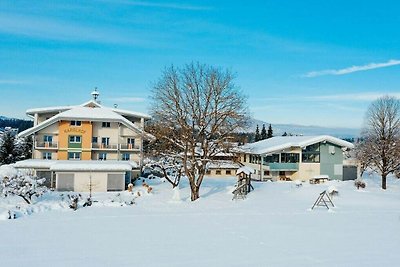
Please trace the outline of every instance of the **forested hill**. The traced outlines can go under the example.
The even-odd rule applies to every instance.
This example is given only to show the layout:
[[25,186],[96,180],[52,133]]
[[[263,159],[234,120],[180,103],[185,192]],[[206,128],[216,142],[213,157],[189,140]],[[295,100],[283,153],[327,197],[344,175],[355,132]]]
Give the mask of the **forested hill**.
[[20,119],[10,118],[2,116],[0,116],[0,129],[7,127],[16,128],[18,128],[19,132],[20,132],[33,126],[33,121],[29,120],[24,120]]

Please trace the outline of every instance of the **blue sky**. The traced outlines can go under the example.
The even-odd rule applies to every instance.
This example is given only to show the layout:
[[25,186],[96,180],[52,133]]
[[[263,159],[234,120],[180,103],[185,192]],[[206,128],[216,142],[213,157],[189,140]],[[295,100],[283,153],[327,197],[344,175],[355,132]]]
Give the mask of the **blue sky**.
[[255,118],[274,123],[293,123],[297,124],[356,128],[361,127],[365,111],[369,103],[381,95],[388,94],[400,96],[400,19],[398,15],[400,4],[395,1],[345,1],[341,0],[311,1],[145,1],[124,0],[62,1],[15,1],[1,0],[0,8],[0,115],[24,118],[25,110],[29,108],[57,105],[78,104],[89,99],[91,92],[96,85],[101,93],[100,97],[105,106],[117,103],[119,107],[147,113],[151,85],[160,75],[163,68],[172,64],[179,66],[195,61],[228,68],[237,74],[235,82],[247,95],[251,112]]

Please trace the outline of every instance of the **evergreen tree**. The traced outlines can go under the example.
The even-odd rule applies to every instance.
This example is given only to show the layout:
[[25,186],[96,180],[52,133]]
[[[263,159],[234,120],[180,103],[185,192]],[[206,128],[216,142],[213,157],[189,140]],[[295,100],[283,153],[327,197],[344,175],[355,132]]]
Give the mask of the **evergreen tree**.
[[271,124],[269,124],[267,136],[266,138],[272,138],[273,136],[273,132]]
[[28,137],[16,139],[15,141],[15,145],[14,149],[16,152],[16,156],[17,154],[16,160],[21,160],[28,159],[32,158],[32,152],[33,140],[32,136],[28,136]]
[[259,130],[259,126],[257,124],[255,135],[255,142],[256,142],[261,140],[261,138]]
[[2,135],[0,143],[0,164],[9,164],[14,163],[17,159],[17,152],[15,148],[15,138],[12,132],[10,131],[5,131]]
[[267,132],[265,126],[265,125],[264,123],[261,131],[261,140],[267,139]]

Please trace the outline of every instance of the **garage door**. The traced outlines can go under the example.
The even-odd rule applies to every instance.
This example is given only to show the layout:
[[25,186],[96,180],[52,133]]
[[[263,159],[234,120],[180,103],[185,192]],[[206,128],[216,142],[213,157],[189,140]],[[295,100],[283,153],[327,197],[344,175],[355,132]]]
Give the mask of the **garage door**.
[[57,185],[57,190],[60,191],[74,191],[74,174],[58,174]]
[[124,175],[122,174],[108,174],[107,181],[107,191],[119,191],[124,190]]

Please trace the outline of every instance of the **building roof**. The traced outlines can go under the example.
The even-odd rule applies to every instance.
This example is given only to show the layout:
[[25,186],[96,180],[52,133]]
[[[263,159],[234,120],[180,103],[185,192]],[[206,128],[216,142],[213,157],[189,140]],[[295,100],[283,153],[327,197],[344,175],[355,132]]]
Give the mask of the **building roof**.
[[149,134],[144,132],[144,130],[139,128],[130,121],[121,115],[117,113],[112,109],[104,107],[97,107],[77,106],[65,111],[61,112],[54,116],[42,122],[37,125],[22,132],[17,136],[24,137],[28,136],[49,126],[56,122],[64,120],[79,120],[102,121],[106,121],[119,122],[123,124],[127,127],[136,132],[144,135],[145,138],[150,140],[155,138]]
[[236,175],[240,175],[238,174],[243,173],[247,175],[250,175],[254,173],[254,169],[251,168],[247,166],[243,166],[236,171]]
[[[60,106],[47,107],[41,108],[37,108],[29,109],[26,111],[27,115],[32,116],[37,113],[39,114],[44,113],[57,113],[62,112],[73,109],[79,107],[92,107],[94,106],[100,108],[106,108],[106,107],[93,100],[90,100],[80,105]],[[130,111],[116,108],[108,108],[115,112],[121,115],[128,116],[137,117],[139,118],[150,119],[152,118],[148,115],[143,113]]]
[[52,171],[129,171],[135,168],[138,168],[138,163],[131,161],[98,161],[94,160],[86,161],[59,160],[51,160],[31,159],[20,161],[13,164],[14,168],[29,169],[48,169]]
[[242,165],[239,163],[233,161],[227,160],[211,160],[213,161],[208,162],[206,166],[207,169],[239,169]]
[[341,139],[326,135],[322,135],[318,136],[284,136],[274,137],[256,142],[255,143],[251,143],[241,146],[236,149],[237,152],[252,154],[267,154],[275,152],[294,147],[301,148],[317,143],[322,142],[328,142],[340,146],[344,148],[353,149],[354,145],[348,142]]

